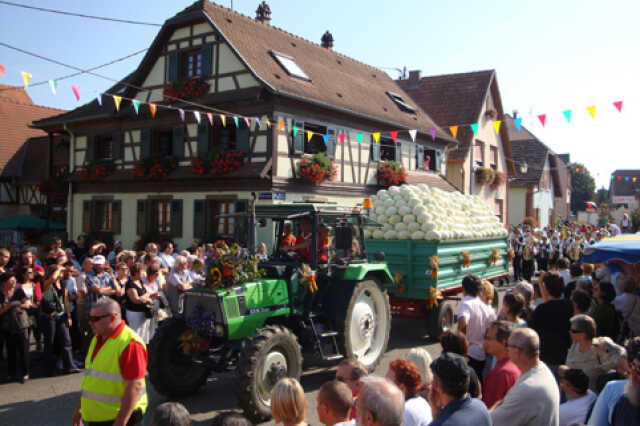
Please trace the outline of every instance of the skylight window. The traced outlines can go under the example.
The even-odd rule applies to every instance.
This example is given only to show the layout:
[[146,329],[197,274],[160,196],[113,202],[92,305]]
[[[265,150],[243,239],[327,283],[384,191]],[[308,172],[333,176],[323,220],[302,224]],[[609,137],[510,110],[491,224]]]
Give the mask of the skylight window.
[[405,102],[403,98],[399,95],[393,92],[387,91],[387,95],[391,98],[398,107],[398,108],[404,112],[408,113],[415,114],[416,112],[415,108],[414,108]]
[[285,71],[291,76],[299,78],[304,80],[311,81],[307,74],[302,70],[291,56],[286,55],[273,51],[269,51],[274,58]]

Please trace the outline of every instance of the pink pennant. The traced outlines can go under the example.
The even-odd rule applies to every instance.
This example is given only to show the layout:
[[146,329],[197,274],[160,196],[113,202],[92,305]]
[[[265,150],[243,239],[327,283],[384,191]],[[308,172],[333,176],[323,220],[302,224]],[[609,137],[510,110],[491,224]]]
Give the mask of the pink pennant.
[[250,128],[251,127],[250,120],[248,117],[244,117],[244,120],[246,124],[247,128]]
[[623,101],[615,101],[617,102],[613,102],[613,104],[619,112],[621,112]]
[[78,101],[80,100],[80,90],[78,86],[74,85],[71,86],[73,92],[75,96]]
[[207,115],[207,116],[211,126],[215,125],[213,123],[214,117],[212,113],[209,112],[205,114]]
[[4,77],[5,73],[5,67],[4,65],[0,65],[0,77]]
[[344,145],[345,136],[347,136],[343,133],[339,135],[339,139],[340,145]]
[[436,133],[437,133],[437,129],[435,128],[431,128],[430,130],[430,134],[432,138],[433,141],[435,141]]
[[392,138],[394,144],[396,144],[397,137],[398,133],[398,131],[390,131],[390,134]]
[[539,119],[543,127],[545,126],[546,122],[546,114],[540,114],[539,116],[538,114],[538,119]]

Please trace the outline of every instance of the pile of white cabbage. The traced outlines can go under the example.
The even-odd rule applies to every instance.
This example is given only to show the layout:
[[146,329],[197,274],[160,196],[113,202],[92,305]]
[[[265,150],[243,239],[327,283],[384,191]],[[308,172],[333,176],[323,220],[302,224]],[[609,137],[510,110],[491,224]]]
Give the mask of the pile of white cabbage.
[[381,190],[371,198],[373,206],[368,217],[384,226],[380,228],[369,227],[363,231],[365,238],[382,239],[444,240],[465,239],[476,239],[507,236],[507,232],[489,206],[480,198],[459,193],[450,193],[424,184],[414,185],[391,186],[388,190]]

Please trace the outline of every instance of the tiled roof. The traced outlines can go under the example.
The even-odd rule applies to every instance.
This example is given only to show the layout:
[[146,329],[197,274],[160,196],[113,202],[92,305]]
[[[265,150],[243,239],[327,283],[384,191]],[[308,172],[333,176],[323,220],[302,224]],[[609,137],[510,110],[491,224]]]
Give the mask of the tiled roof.
[[28,105],[33,105],[33,101],[22,86],[12,86],[8,85],[0,84],[0,101],[6,100],[23,104]]
[[[391,128],[417,129],[428,134],[429,129],[438,126],[425,112],[415,106],[408,95],[400,90],[394,82],[385,72],[350,58],[272,26],[255,20],[231,10],[207,1],[199,1],[166,22],[141,65],[131,78],[137,84],[141,84],[148,65],[160,50],[164,39],[172,30],[174,26],[184,25],[183,19],[202,12],[220,32],[224,38],[258,79],[268,88],[277,94],[337,110],[344,113],[376,120]],[[310,77],[311,82],[290,76],[271,56],[272,50],[292,57],[300,68]],[[99,109],[95,100],[90,107],[80,107],[61,119],[70,119],[95,114]],[[386,91],[398,93],[407,103],[417,109],[415,114],[403,112],[388,95]],[[438,135],[448,142],[456,142],[449,135],[438,128]]]
[[[520,186],[538,185],[542,176],[544,167],[549,153],[549,149],[543,143],[536,139],[531,139],[527,140],[512,140],[511,143],[513,155],[513,159],[516,165],[516,177],[510,183],[511,186],[522,187]],[[523,174],[518,166],[524,162],[527,164],[527,173]]]
[[[620,169],[613,172],[613,178],[610,184],[610,192],[612,196],[633,196],[636,192],[640,190],[640,169]],[[618,180],[618,176],[620,176],[621,180]],[[634,183],[633,178],[637,178]]]
[[47,135],[41,130],[27,127],[34,121],[63,112],[63,110],[34,105],[30,102],[27,104],[20,103],[5,99],[0,99],[0,133],[0,170],[3,170],[7,164],[18,151],[28,138]]

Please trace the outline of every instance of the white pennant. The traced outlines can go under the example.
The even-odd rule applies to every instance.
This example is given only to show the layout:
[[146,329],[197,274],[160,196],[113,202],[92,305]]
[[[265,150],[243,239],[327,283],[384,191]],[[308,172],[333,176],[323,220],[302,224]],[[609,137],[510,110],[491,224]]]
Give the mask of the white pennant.
[[199,111],[193,111],[193,114],[198,124],[200,123],[201,119],[201,115]]
[[415,142],[416,137],[417,133],[417,130],[408,130],[409,133],[413,142]]

